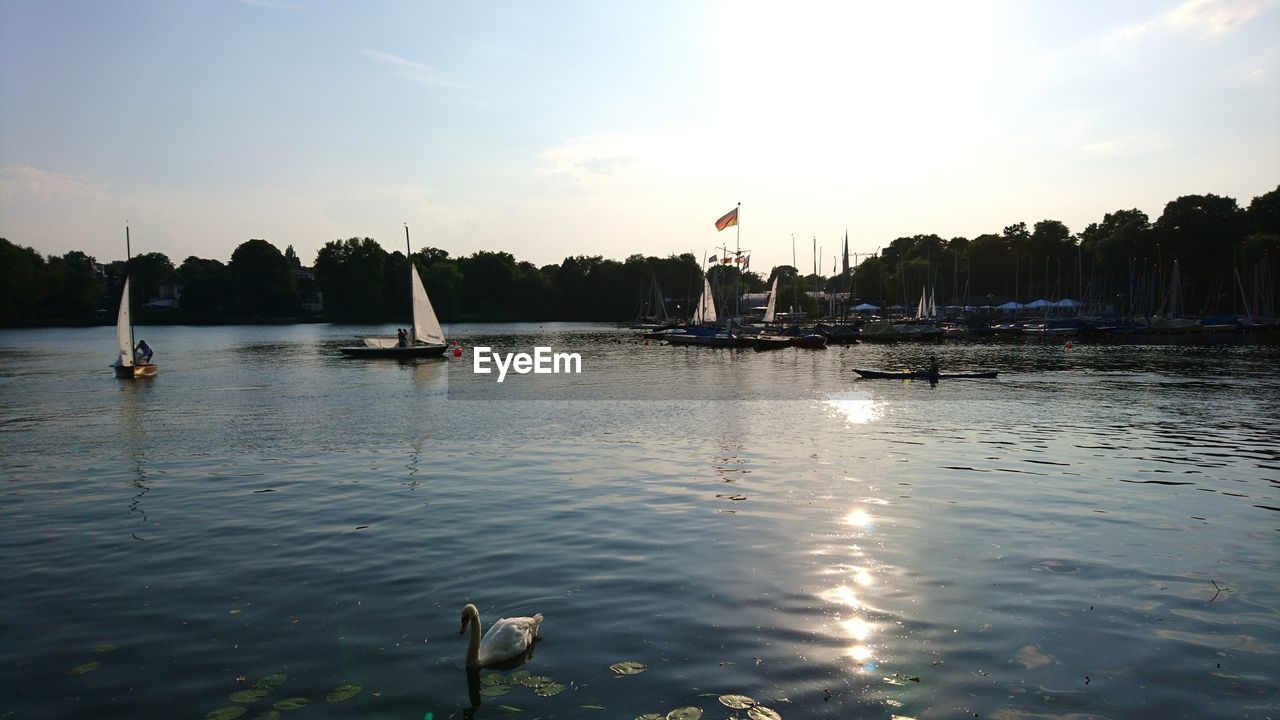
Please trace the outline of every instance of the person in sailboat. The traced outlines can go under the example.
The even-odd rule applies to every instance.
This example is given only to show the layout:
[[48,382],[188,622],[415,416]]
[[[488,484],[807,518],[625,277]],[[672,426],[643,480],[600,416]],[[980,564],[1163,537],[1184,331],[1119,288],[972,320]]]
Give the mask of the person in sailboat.
[[134,353],[136,361],[145,364],[150,364],[153,354],[152,348],[147,344],[145,340],[140,340],[135,348]]
[[408,340],[407,331],[402,328],[398,329],[397,338],[398,339],[397,344],[398,347],[408,347]]

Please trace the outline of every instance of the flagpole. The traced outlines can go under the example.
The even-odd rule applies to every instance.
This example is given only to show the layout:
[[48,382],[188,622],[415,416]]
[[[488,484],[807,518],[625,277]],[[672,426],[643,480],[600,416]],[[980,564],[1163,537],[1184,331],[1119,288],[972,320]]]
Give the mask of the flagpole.
[[741,218],[740,211],[741,203],[737,202],[735,230],[736,235],[735,262],[738,266],[739,274],[737,283],[735,283],[735,308],[734,313],[736,317],[740,314],[741,278],[742,275],[740,241]]

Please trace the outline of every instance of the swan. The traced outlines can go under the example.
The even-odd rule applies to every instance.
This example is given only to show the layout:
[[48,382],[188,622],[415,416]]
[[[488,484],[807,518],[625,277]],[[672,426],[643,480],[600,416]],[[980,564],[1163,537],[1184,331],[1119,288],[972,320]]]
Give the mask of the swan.
[[470,625],[466,661],[467,668],[478,668],[498,664],[525,654],[538,636],[538,629],[544,617],[540,613],[530,617],[503,618],[494,622],[482,639],[479,612],[474,604],[467,604],[462,610],[460,634],[467,631],[468,622]]

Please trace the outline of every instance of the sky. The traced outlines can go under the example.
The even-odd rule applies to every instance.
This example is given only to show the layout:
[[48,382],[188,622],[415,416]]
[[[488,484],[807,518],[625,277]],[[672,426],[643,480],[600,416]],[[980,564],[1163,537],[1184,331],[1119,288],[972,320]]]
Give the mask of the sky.
[[[821,271],[829,273],[847,231],[851,254],[873,253],[899,236],[927,233],[971,238],[1019,222],[1059,219],[1075,233],[1114,210],[1138,208],[1156,220],[1166,203],[1182,195],[1212,193],[1248,201],[1280,185],[1280,0],[1011,0],[1007,2],[712,2],[653,0],[452,3],[338,0],[0,0],[0,237],[50,255],[80,249],[105,262],[123,258],[126,221],[135,253],[163,252],[177,264],[190,255],[227,261],[236,246],[253,237],[294,248],[307,265],[326,241],[371,236],[389,250],[403,249],[406,223],[415,249],[436,246],[455,256],[496,249],[543,266],[573,255],[713,255],[737,247],[750,251],[753,271],[793,262],[811,271],[815,242],[821,246]],[[740,225],[717,233],[713,222],[740,203]]]

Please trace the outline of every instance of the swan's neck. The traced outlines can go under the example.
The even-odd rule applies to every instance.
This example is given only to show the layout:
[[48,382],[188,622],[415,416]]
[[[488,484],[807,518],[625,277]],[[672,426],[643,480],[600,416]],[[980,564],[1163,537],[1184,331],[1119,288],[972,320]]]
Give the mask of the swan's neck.
[[481,640],[481,625],[478,612],[473,606],[467,609],[470,621],[469,626],[468,642],[466,660],[467,667],[474,668],[479,667],[479,648]]

